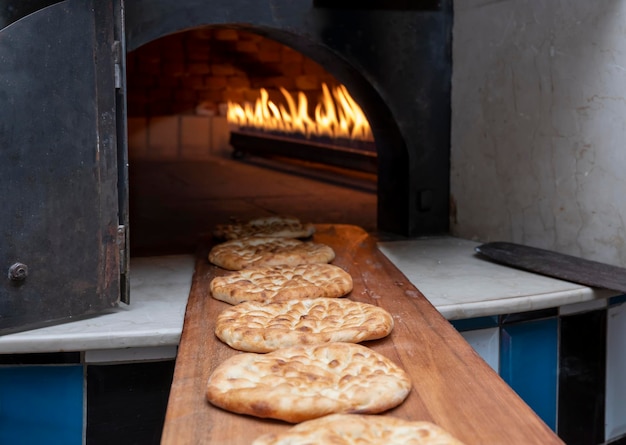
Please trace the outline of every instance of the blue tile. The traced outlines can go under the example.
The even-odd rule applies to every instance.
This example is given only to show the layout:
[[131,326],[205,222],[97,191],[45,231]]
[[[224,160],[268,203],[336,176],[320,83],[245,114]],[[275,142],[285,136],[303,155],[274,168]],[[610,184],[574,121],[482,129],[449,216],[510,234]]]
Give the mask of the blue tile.
[[12,444],[81,445],[83,433],[83,367],[79,365],[69,366],[20,366],[0,368],[0,444]]
[[543,420],[552,430],[556,430],[557,392],[558,335],[558,322],[556,318],[552,318],[538,321],[507,325],[501,329],[500,372],[502,377]]

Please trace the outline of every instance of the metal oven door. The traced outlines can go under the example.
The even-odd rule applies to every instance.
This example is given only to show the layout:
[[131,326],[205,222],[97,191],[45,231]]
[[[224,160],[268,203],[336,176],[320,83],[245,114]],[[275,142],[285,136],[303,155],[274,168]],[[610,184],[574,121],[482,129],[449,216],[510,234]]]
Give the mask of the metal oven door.
[[124,52],[122,0],[78,0],[26,2],[15,0],[2,13],[24,10],[22,17],[0,17],[0,95],[0,317],[0,335],[64,320],[78,318],[110,308],[127,299],[127,183],[123,56]]

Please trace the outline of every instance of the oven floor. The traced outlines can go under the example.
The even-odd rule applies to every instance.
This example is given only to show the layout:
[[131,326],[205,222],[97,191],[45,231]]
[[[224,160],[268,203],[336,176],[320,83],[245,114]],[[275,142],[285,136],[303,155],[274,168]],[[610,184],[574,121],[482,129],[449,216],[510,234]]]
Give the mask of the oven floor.
[[376,194],[374,181],[361,178],[349,178],[331,170],[304,176],[301,166],[279,164],[262,160],[245,162],[218,157],[201,161],[131,161],[129,169],[129,207],[131,256],[193,253],[202,239],[206,238],[214,225],[235,219],[246,220],[255,217],[276,214],[289,214],[314,223],[337,223],[358,225],[372,234],[376,229]]

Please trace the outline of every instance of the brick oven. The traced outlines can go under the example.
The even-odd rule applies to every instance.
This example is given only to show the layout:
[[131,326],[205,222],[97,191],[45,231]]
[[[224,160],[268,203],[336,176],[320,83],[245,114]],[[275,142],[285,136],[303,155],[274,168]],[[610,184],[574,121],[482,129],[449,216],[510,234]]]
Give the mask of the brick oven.
[[321,82],[345,85],[366,115],[372,129],[376,150],[377,225],[380,230],[406,237],[449,232],[449,177],[451,45],[452,3],[446,0],[346,2],[274,0],[255,2],[236,0],[44,0],[29,2],[11,2],[3,12],[0,34],[0,96],[4,105],[0,112],[0,169],[5,211],[1,217],[0,258],[6,278],[0,290],[0,333],[94,313],[128,299],[128,248],[133,226],[129,216],[129,160],[144,159],[196,159],[211,155],[229,155],[229,131],[224,124],[223,105],[226,100],[248,100],[262,86],[272,89],[279,85],[316,94]]
[[323,66],[290,47],[254,33],[230,28],[201,27],[168,35],[150,42],[129,53],[126,57],[129,152],[130,160],[199,160],[214,155],[231,157],[232,149],[229,143],[229,130],[226,118],[227,102],[232,101],[238,103],[251,102],[257,99],[261,88],[268,89],[271,95],[276,96],[280,87],[292,92],[302,91],[314,101],[321,92],[321,84],[335,86],[338,82]]
[[[129,152],[130,160],[199,160],[214,156],[239,157],[250,153],[250,147],[242,146],[233,135],[226,118],[229,103],[239,107],[245,104],[251,107],[260,100],[262,90],[272,103],[287,106],[282,90],[297,104],[301,94],[306,99],[309,109],[307,117],[314,119],[315,107],[323,98],[323,87],[332,92],[341,85],[323,66],[288,46],[251,32],[229,28],[202,27],[165,36],[140,47],[126,56]],[[325,163],[376,172],[375,144],[371,138],[364,141],[315,136],[294,133],[306,148],[300,148],[300,153],[288,153],[299,149],[293,132],[288,137],[293,142],[282,153],[294,158],[315,160],[323,149],[311,150],[310,145],[322,146],[321,140],[338,141],[323,146],[339,148],[323,159]],[[266,146],[265,153],[276,150],[276,138],[264,143],[271,133],[265,132],[259,140],[259,146]],[[343,147],[350,150],[353,157],[363,156],[362,165],[343,156]],[[309,144],[311,137],[318,141]]]

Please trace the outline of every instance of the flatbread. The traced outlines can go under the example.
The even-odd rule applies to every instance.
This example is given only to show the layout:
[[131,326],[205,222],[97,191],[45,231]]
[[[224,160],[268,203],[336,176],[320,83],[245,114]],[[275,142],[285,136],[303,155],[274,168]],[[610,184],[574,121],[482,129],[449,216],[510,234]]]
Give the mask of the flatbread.
[[266,354],[240,353],[222,362],[210,376],[207,389],[207,400],[214,405],[233,412],[264,418],[272,418],[296,423],[334,413],[379,413],[399,405],[409,395],[411,383],[406,372],[386,357],[362,345],[341,342],[309,346],[298,346],[280,349]]
[[231,240],[214,246],[209,253],[208,259],[211,263],[228,270],[239,270],[250,267],[257,267],[281,265],[294,265],[313,263],[330,263],[335,257],[335,251],[330,247],[321,243],[306,242],[291,238],[263,237],[246,237],[239,239]]
[[245,223],[219,224],[215,227],[213,234],[215,237],[228,240],[237,239],[250,236],[265,236],[276,237],[299,238],[305,238],[311,236],[315,231],[315,226],[311,223],[304,223],[295,217],[279,215],[255,218]]
[[385,337],[393,330],[393,317],[385,310],[377,306],[345,299],[329,298],[317,298],[304,300],[293,300],[273,303],[245,302],[222,311],[216,321],[215,333],[219,339],[235,349],[251,352],[270,352],[280,348],[301,345],[332,342],[345,342],[356,343]]
[[284,265],[268,267],[248,268],[230,273],[226,275],[215,277],[210,284],[211,293],[214,298],[231,304],[236,304],[246,301],[253,301],[266,302],[325,297],[331,298],[344,296],[352,290],[353,284],[352,277],[340,267],[327,263],[317,264],[302,264],[294,266]]
[[251,445],[309,445],[313,444],[322,445],[328,444],[337,445],[458,445],[464,445],[444,429],[430,422],[424,421],[410,421],[394,417],[378,415],[344,414],[333,414],[298,424],[281,433],[271,433],[260,436]]

